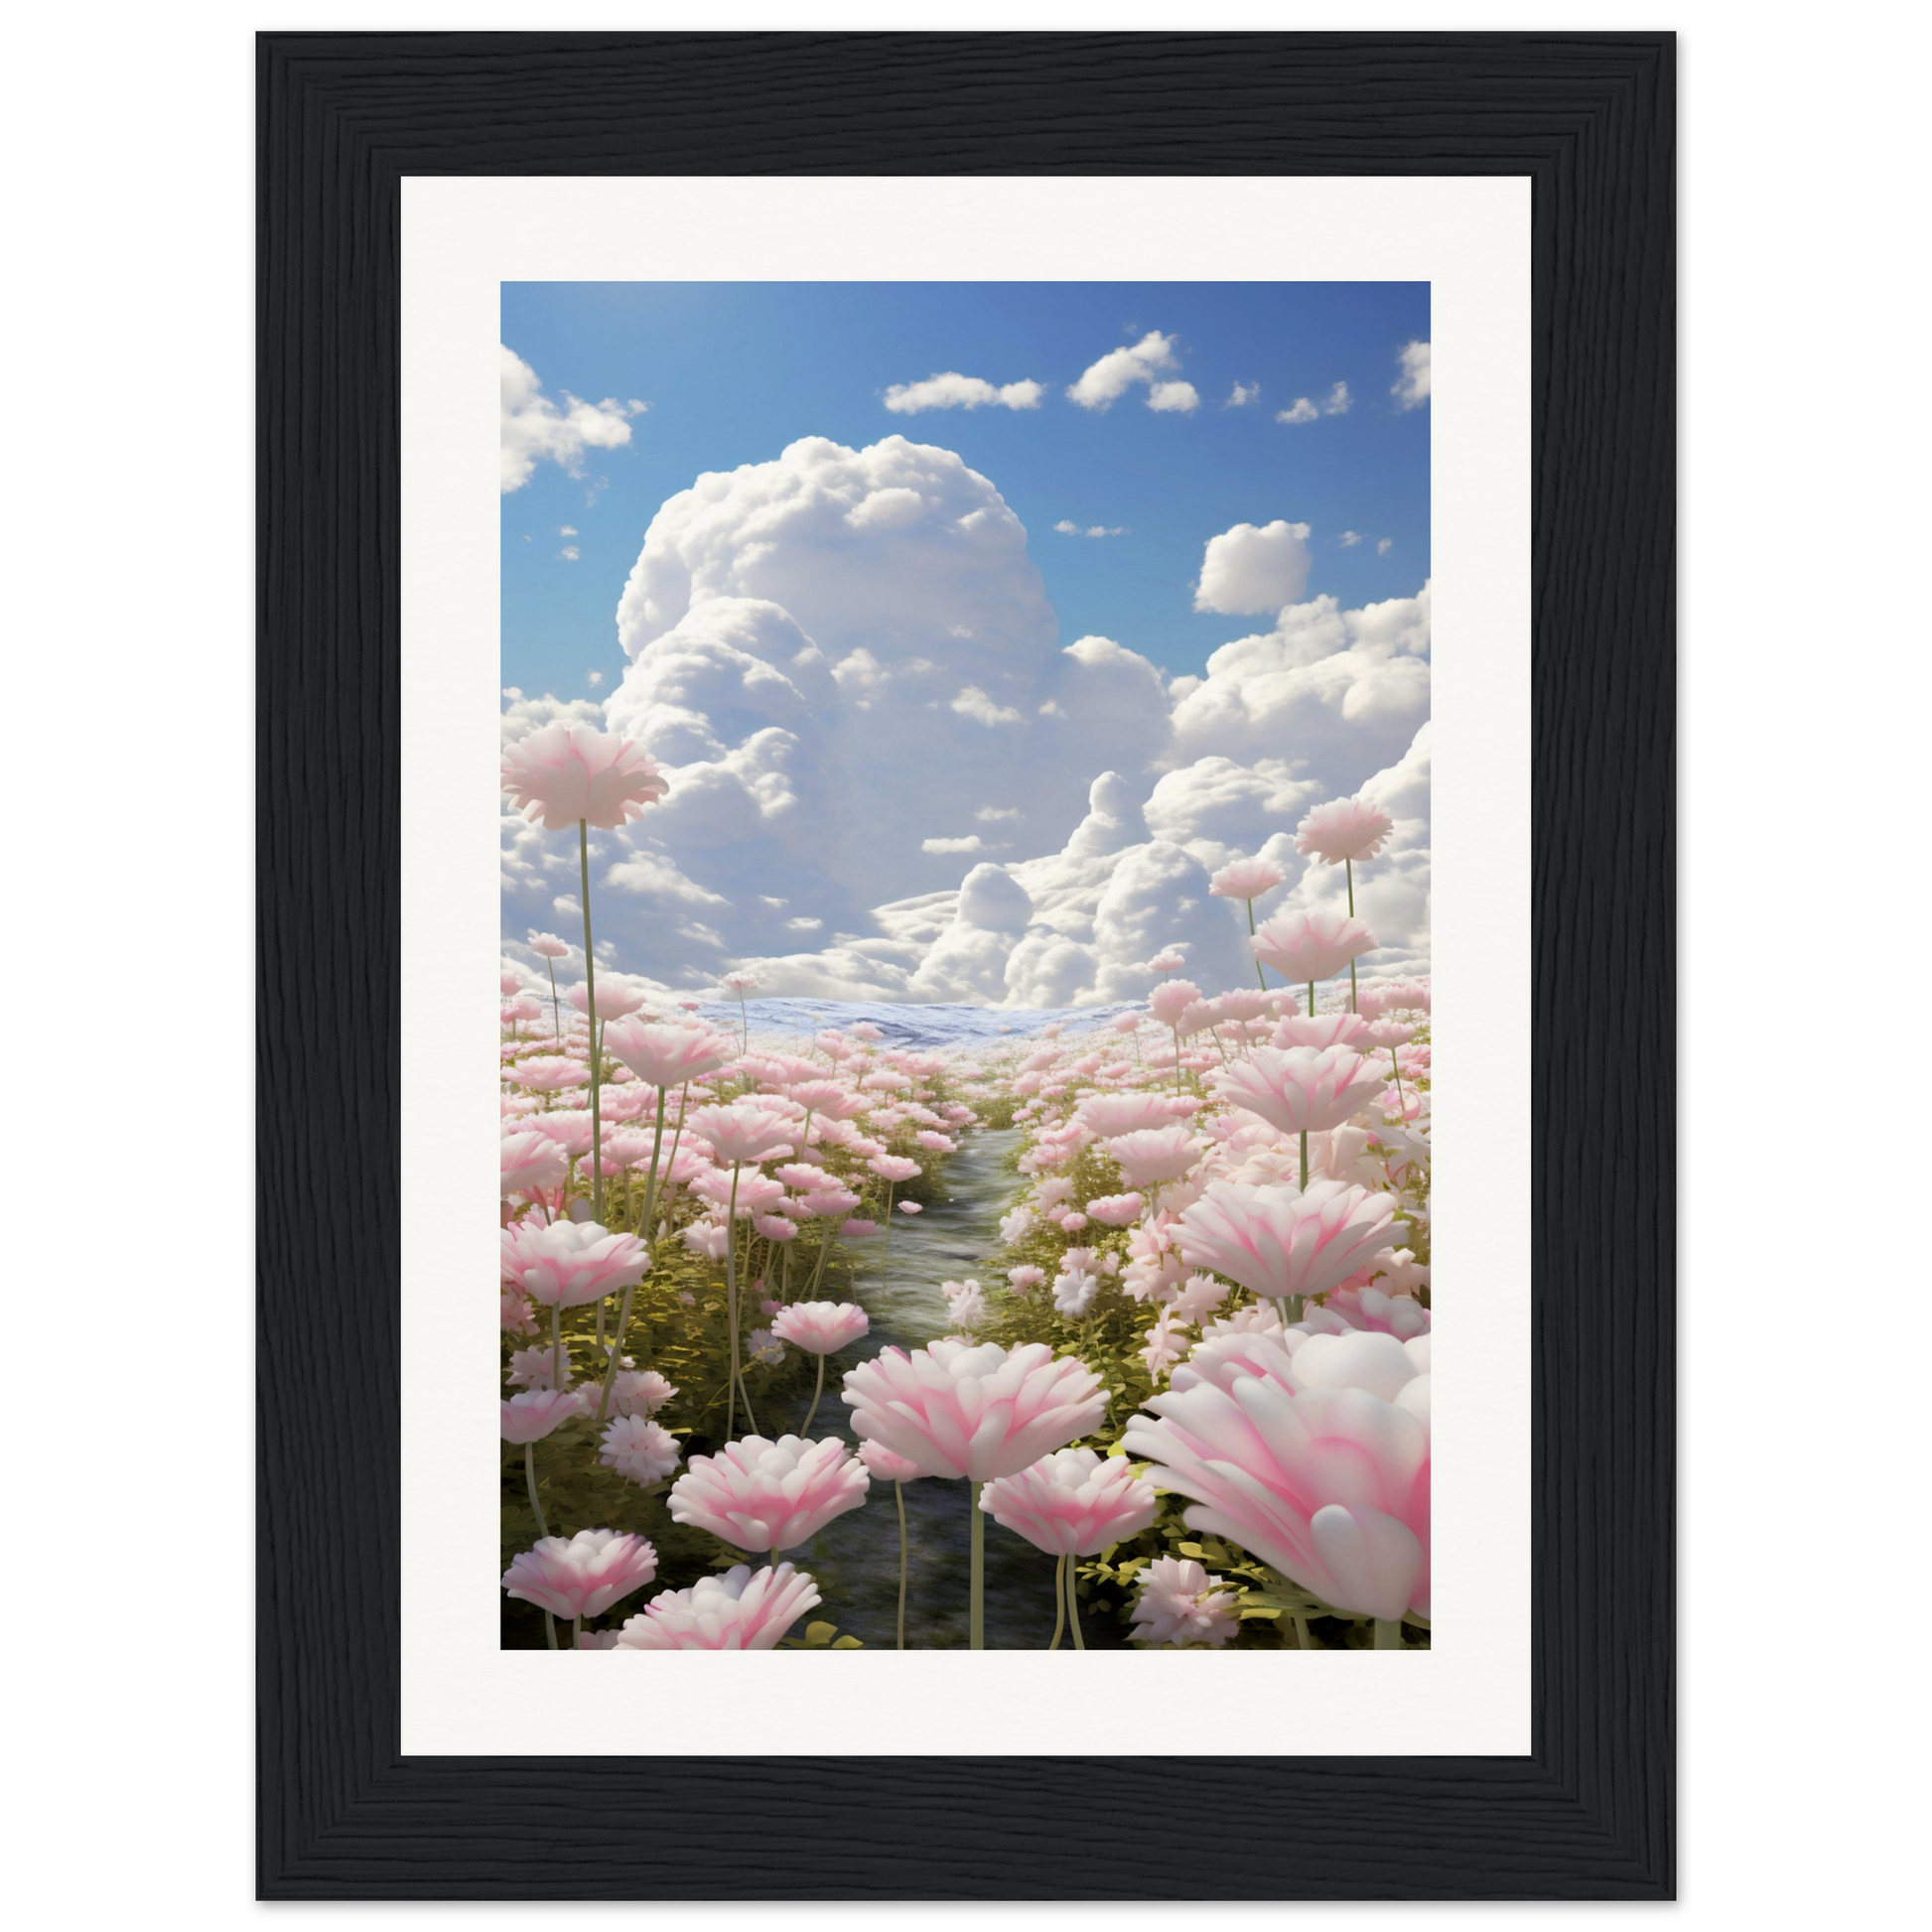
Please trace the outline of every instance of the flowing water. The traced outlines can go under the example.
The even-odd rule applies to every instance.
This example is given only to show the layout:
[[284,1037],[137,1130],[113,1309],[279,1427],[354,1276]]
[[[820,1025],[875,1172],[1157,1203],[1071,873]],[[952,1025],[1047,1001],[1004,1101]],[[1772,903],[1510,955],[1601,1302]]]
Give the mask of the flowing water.
[[[810,1433],[815,1439],[835,1434],[856,1445],[848,1408],[837,1397],[842,1366],[893,1343],[909,1350],[951,1331],[941,1281],[984,1277],[984,1260],[1001,1246],[998,1222],[1019,1184],[1005,1162],[1022,1138],[1018,1129],[970,1133],[935,1175],[937,1190],[917,1217],[896,1217],[889,1241],[866,1243],[855,1252],[856,1276],[844,1293],[867,1309],[872,1328],[864,1343],[827,1363],[826,1391]],[[809,1544],[786,1555],[816,1578],[824,1604],[812,1613],[874,1648],[895,1646],[899,1561],[898,1528],[893,1484],[875,1477],[866,1505],[837,1518]],[[968,1642],[970,1492],[964,1479],[923,1478],[902,1484],[908,1551],[906,1647],[966,1648]],[[985,1525],[985,1640],[988,1648],[1045,1648],[1054,1630],[1054,1559],[988,1518]],[[1121,1638],[1111,1619],[1082,1618],[1089,1647],[1117,1647]],[[806,1401],[783,1426],[795,1430],[804,1419]]]

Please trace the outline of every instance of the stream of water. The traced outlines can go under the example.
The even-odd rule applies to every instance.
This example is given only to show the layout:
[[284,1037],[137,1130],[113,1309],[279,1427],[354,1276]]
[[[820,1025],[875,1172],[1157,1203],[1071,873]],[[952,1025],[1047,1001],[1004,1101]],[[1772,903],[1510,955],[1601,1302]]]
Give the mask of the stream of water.
[[[826,1390],[810,1435],[856,1441],[847,1406],[837,1398],[842,1365],[893,1343],[909,1350],[950,1331],[942,1281],[984,1277],[984,1258],[1001,1247],[998,1222],[1018,1184],[1004,1163],[1022,1137],[1017,1129],[969,1133],[938,1173],[939,1192],[917,1217],[897,1217],[888,1244],[868,1243],[858,1251],[850,1296],[867,1310],[872,1327],[864,1344],[827,1363]],[[894,1485],[875,1477],[865,1506],[838,1517],[807,1545],[786,1555],[816,1578],[824,1604],[812,1613],[874,1648],[896,1645],[899,1551]],[[968,1644],[970,1493],[965,1480],[924,1478],[902,1484],[908,1547],[907,1648],[965,1648]],[[985,1529],[985,1640],[988,1648],[1045,1648],[1054,1626],[1054,1559],[988,1518]],[[1088,1647],[1117,1647],[1122,1639],[1111,1619],[1082,1618]],[[797,1430],[806,1412],[802,1401],[784,1427]]]

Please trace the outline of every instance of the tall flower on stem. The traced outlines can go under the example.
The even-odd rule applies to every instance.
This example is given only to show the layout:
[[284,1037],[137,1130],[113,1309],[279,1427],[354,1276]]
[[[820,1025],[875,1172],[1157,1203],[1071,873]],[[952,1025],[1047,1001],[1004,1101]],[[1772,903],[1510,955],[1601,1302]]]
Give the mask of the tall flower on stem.
[[860,1443],[859,1456],[874,1478],[894,1481],[898,1533],[899,1563],[897,1628],[897,1649],[905,1649],[905,1618],[908,1547],[903,1492],[904,1482],[921,1478],[924,1473],[915,1463],[879,1444],[871,1441]]
[[1015,1474],[988,1482],[978,1499],[980,1509],[1038,1548],[1057,1557],[1055,1630],[1049,1648],[1057,1649],[1066,1612],[1071,1611],[1073,1648],[1084,1650],[1072,1560],[1136,1536],[1149,1527],[1159,1506],[1154,1486],[1138,1478],[1131,1463],[1121,1457],[1104,1457],[1089,1449],[1065,1448],[1044,1456]]
[[[1265,857],[1234,860],[1211,877],[1210,893],[1215,896],[1241,898],[1244,902],[1252,941],[1256,929],[1254,901],[1284,883],[1286,875],[1282,869]],[[1266,991],[1266,982],[1261,963],[1257,957],[1257,975],[1262,991]]]
[[545,959],[551,987],[553,1011],[553,1035],[561,1046],[562,1040],[559,998],[556,984],[555,965],[557,960],[568,958],[570,950],[568,943],[556,935],[532,931],[529,940],[531,949]]
[[688,1124],[694,1136],[709,1143],[720,1161],[731,1163],[731,1180],[724,1255],[727,1272],[727,1300],[731,1357],[728,1404],[727,1438],[734,1434],[736,1402],[742,1396],[752,1428],[758,1427],[744,1383],[739,1336],[740,1319],[735,1233],[738,1194],[743,1165],[759,1163],[791,1149],[794,1131],[791,1123],[749,1100],[728,1106],[702,1108],[691,1115]]
[[[1297,849],[1303,856],[1345,866],[1349,918],[1355,915],[1352,875],[1353,861],[1378,857],[1393,831],[1393,818],[1369,800],[1358,795],[1324,803],[1311,809],[1298,826]],[[1350,957],[1350,1012],[1359,1011],[1355,960]]]
[[1106,1411],[1107,1396],[1093,1372],[1077,1358],[1055,1359],[1046,1343],[1025,1343],[1010,1351],[996,1344],[942,1339],[909,1354],[892,1346],[844,1376],[843,1399],[852,1410],[855,1434],[898,1453],[928,1476],[963,1477],[968,1481],[971,1534],[969,1645],[984,1649],[984,1518],[978,1506],[982,1483],[1016,1473],[1040,1456],[1092,1431]]
[[1394,1247],[1394,1196],[1330,1180],[1316,1182],[1305,1190],[1287,1185],[1253,1185],[1231,1181],[1214,1181],[1180,1215],[1176,1240],[1182,1256],[1193,1267],[1212,1269],[1260,1297],[1282,1303],[1285,1320],[1299,1319],[1305,1298],[1329,1292]]
[[630,739],[578,724],[546,726],[506,749],[502,757],[501,786],[528,821],[550,831],[564,830],[574,819],[578,833],[587,998],[593,1034],[590,1056],[592,1129],[593,1216],[601,1221],[603,1204],[600,1053],[597,1049],[595,964],[588,840],[589,827],[618,830],[667,793],[669,785],[648,754]]
[[749,1050],[749,1015],[747,1005],[747,996],[757,989],[759,983],[755,975],[748,972],[740,971],[725,975],[720,983],[737,998],[741,1008],[741,1036],[742,1050]]
[[1344,964],[1350,966],[1353,985],[1353,961],[1376,946],[1374,935],[1355,917],[1318,911],[1295,910],[1279,912],[1260,926],[1251,942],[1258,958],[1275,967],[1289,982],[1307,985],[1309,1018],[1314,1015],[1315,982],[1338,973]]
[[778,1340],[788,1342],[817,1357],[817,1370],[811,1406],[799,1433],[807,1435],[822,1397],[825,1357],[863,1337],[869,1330],[869,1318],[864,1310],[850,1303],[801,1302],[781,1309],[772,1321],[772,1332]]
[[674,1521],[708,1530],[737,1549],[766,1553],[775,1564],[778,1552],[806,1542],[835,1517],[864,1503],[871,1480],[865,1467],[838,1438],[810,1442],[789,1434],[773,1442],[755,1436],[728,1443],[717,1455],[695,1455],[669,1492],[669,1509]]

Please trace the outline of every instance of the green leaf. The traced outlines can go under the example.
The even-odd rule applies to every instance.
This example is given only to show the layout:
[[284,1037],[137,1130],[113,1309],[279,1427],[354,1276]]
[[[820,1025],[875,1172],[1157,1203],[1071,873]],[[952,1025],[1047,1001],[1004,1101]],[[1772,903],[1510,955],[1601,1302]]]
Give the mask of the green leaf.
[[861,1640],[853,1636],[848,1635],[837,1638],[831,1647],[836,1648],[858,1648],[863,1647]]
[[830,1643],[837,1631],[837,1625],[826,1621],[814,1621],[807,1624],[805,1633],[807,1642],[814,1645],[822,1645]]

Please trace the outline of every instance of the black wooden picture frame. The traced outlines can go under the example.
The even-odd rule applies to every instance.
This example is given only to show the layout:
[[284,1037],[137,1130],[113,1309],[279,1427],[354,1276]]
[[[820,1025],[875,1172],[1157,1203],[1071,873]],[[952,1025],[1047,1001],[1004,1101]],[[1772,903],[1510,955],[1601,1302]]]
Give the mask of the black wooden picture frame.
[[[272,34],[259,38],[259,1890],[264,1899],[1658,1899],[1673,1896],[1673,973],[1674,40],[1667,34]],[[399,182],[406,175],[823,174],[1527,175],[1534,183],[1534,1747],[1527,1757],[1037,1758],[431,1758],[399,1754],[398,1706]]]

